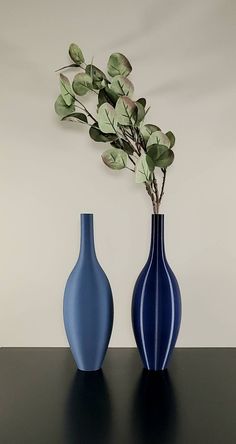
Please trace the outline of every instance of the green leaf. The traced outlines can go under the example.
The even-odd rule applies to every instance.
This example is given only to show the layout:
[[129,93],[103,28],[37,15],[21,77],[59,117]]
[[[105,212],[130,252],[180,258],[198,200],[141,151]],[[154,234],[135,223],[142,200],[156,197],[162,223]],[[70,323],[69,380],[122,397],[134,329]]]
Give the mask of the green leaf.
[[131,64],[130,63],[126,57],[122,54],[118,53],[113,53],[109,58],[107,68],[108,74],[112,77],[119,75],[126,77],[129,75],[132,70]]
[[62,120],[66,120],[68,119],[74,121],[74,120],[78,120],[83,123],[87,123],[88,122],[87,117],[86,115],[82,113],[76,113],[78,112],[70,114],[69,114],[62,118]]
[[156,131],[152,133],[147,142],[147,148],[152,145],[155,144],[161,145],[165,145],[166,147],[170,148],[170,141],[168,137],[161,131]]
[[99,89],[103,88],[103,80],[106,80],[106,77],[104,73],[98,68],[94,65],[92,64],[88,64],[86,67],[85,71],[92,79],[92,84],[94,88],[95,89]]
[[161,157],[163,153],[169,150],[169,149],[167,146],[163,145],[154,144],[150,146],[148,150],[148,155],[153,161],[155,165],[156,167],[157,165],[158,159]]
[[105,87],[99,91],[98,98],[98,107],[99,107],[104,103],[108,103],[112,105],[113,106],[115,106],[118,99],[117,93],[116,95],[115,92],[111,90],[110,89],[109,87]]
[[147,142],[149,138],[152,133],[160,130],[160,128],[155,125],[151,124],[146,124],[140,128],[140,131],[143,137],[145,142]]
[[102,154],[102,159],[105,164],[110,168],[115,170],[119,170],[125,168],[126,164],[127,164],[128,158],[127,154],[123,150],[114,148],[111,148],[107,150]]
[[150,181],[152,173],[154,170],[154,165],[152,160],[149,156],[144,153],[139,157],[139,158],[136,165],[135,172],[135,179],[136,183],[142,183]]
[[166,168],[171,165],[174,159],[174,155],[173,151],[164,145],[151,145],[148,151],[148,155],[152,160],[155,166],[162,168]]
[[72,85],[73,89],[75,93],[81,96],[85,95],[87,92],[91,90],[93,86],[91,76],[86,73],[79,73],[75,75]]
[[166,168],[170,166],[173,163],[174,159],[174,152],[170,149],[164,153],[158,161],[158,162],[157,166],[161,168]]
[[127,96],[131,97],[132,96],[134,91],[134,87],[130,80],[125,77],[121,76],[122,75],[118,75],[114,77],[113,78],[110,87],[111,90],[115,92],[118,96]]
[[63,74],[60,74],[60,86],[61,94],[66,104],[69,106],[74,102],[74,96],[69,79]]
[[136,106],[136,117],[135,121],[136,125],[139,125],[143,120],[145,116],[145,110],[143,106],[140,102],[137,101],[135,102]]
[[175,138],[174,134],[170,131],[166,133],[166,135],[170,141],[170,148],[172,148],[174,146],[175,142]]
[[97,129],[97,125],[96,123],[90,127],[89,134],[92,139],[97,142],[102,142],[104,143],[114,141],[117,137],[117,135],[113,134],[106,134],[102,132],[98,127]]
[[134,151],[133,147],[126,141],[123,139],[120,140],[118,139],[111,143],[111,146],[124,150],[126,153],[132,155]]
[[74,43],[71,43],[69,49],[69,54],[71,58],[75,63],[77,65],[82,65],[80,64],[85,62],[84,57],[82,52],[78,45]]
[[98,114],[98,124],[101,131],[105,133],[116,133],[115,120],[115,111],[113,107],[109,104],[105,103],[99,107]]
[[146,99],[145,98],[141,98],[137,100],[136,103],[138,102],[139,103],[143,106],[144,109],[146,106]]
[[115,118],[117,123],[124,126],[131,126],[134,124],[135,120],[136,106],[134,102],[129,98],[125,96],[121,96],[118,100],[116,104],[115,111]]
[[62,96],[63,95],[59,95],[55,103],[54,107],[56,112],[60,117],[64,117],[74,112],[75,110],[74,102],[69,106],[66,104]]

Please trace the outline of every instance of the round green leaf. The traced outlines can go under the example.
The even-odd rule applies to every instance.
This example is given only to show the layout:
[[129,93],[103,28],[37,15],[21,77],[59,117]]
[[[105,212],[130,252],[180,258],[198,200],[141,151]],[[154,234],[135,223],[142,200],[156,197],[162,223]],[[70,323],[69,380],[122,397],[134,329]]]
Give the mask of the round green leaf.
[[118,100],[116,104],[115,111],[115,118],[117,123],[124,126],[131,126],[134,124],[135,120],[136,106],[134,102],[129,98],[125,96],[121,96]]
[[132,70],[131,64],[130,63],[126,57],[122,54],[118,53],[113,53],[109,58],[107,68],[108,74],[112,77],[119,75],[126,77],[129,75]]
[[116,75],[118,76],[113,77],[110,87],[111,90],[115,92],[118,96],[127,96],[131,97],[132,96],[134,91],[134,87],[130,80],[127,78],[120,75]]
[[154,169],[154,165],[152,160],[149,156],[144,153],[139,157],[139,158],[136,164],[135,171],[135,179],[136,183],[142,183],[150,181],[152,173],[153,173]]
[[161,131],[154,131],[150,136],[147,142],[147,148],[152,145],[155,144],[161,145],[165,145],[166,147],[170,148],[170,141],[168,137]]
[[97,142],[102,142],[104,143],[113,141],[118,137],[114,134],[106,134],[102,132],[98,127],[97,129],[97,125],[96,123],[90,127],[89,134],[92,139]]
[[60,117],[64,117],[74,112],[75,110],[74,102],[69,106],[66,104],[62,96],[63,95],[59,95],[55,103],[54,107],[56,112]]
[[72,43],[69,48],[69,54],[71,58],[75,63],[77,65],[82,65],[80,64],[85,62],[84,57],[82,52],[78,45],[74,43]]
[[160,128],[155,125],[151,124],[146,124],[140,128],[140,131],[143,137],[145,142],[147,142],[149,138],[152,133],[160,130]]
[[161,168],[166,168],[170,166],[173,163],[174,159],[174,152],[170,149],[164,153],[158,161],[157,166]]
[[152,160],[155,166],[162,168],[166,168],[172,164],[174,160],[174,154],[172,150],[163,145],[152,145],[149,149],[148,151],[148,155]]
[[119,170],[125,168],[126,165],[128,160],[128,155],[123,150],[115,148],[111,148],[107,150],[102,154],[102,159],[105,164],[110,168],[115,170]]
[[81,96],[85,95],[87,92],[91,90],[93,86],[91,76],[86,73],[78,73],[74,78],[72,85],[73,89],[75,93]]
[[98,114],[98,124],[101,131],[105,133],[116,133],[115,124],[115,111],[113,107],[109,104],[105,103],[99,107]]
[[174,134],[170,131],[166,133],[166,135],[170,141],[170,148],[172,148],[174,146],[175,142],[175,138]]
[[158,167],[157,163],[159,159],[162,155],[164,153],[170,149],[166,146],[164,145],[160,145],[154,144],[150,146],[148,150],[148,155],[153,161],[156,167],[157,165]]
[[60,86],[61,94],[66,104],[69,106],[74,102],[74,96],[69,79],[63,74],[61,72],[60,77]]
[[73,121],[76,120],[74,121],[79,121],[83,123],[87,123],[88,122],[87,117],[85,114],[81,113],[73,113],[68,115],[67,115],[61,120],[66,120],[68,119]]
[[104,73],[98,68],[94,65],[92,64],[88,64],[86,67],[85,72],[89,75],[90,75],[94,89],[99,89],[103,88],[103,80],[106,80],[106,77]]

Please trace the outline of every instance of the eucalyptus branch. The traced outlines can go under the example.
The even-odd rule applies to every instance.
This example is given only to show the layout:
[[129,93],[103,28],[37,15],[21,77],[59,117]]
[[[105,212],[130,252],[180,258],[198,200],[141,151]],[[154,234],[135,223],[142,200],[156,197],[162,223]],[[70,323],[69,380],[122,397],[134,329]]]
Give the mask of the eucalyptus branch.
[[164,190],[166,178],[166,174],[167,172],[166,168],[164,168],[162,169],[163,175],[163,177],[161,190],[160,194],[159,203],[160,205],[163,196],[164,194]]
[[58,72],[68,68],[75,67],[80,68],[80,66],[74,63],[74,64],[67,65],[60,68],[54,71],[57,72]]
[[86,126],[92,127],[99,130],[99,128],[94,126],[95,125],[88,122],[83,121],[79,119],[74,118],[76,119],[74,120],[73,119],[73,115],[70,120],[70,118],[68,118],[68,120],[73,122],[73,121],[79,122],[81,124],[88,125]]
[[124,128],[125,127],[120,126],[120,129],[122,133],[122,135],[126,141],[126,142],[130,144],[133,149],[135,153],[139,155],[138,151],[136,149],[136,145],[135,143],[133,144],[132,142],[136,142],[131,138],[133,137],[129,137],[129,136]]
[[[89,64],[86,63],[83,53],[77,44],[72,43],[69,48],[69,53],[72,63],[56,70],[58,71],[69,68],[78,68],[83,71],[76,75],[72,84],[68,78],[61,74],[61,80],[63,87],[60,94],[55,103],[55,111],[61,118],[73,116],[76,121],[94,128],[88,133],[95,142],[108,142],[109,148],[103,152],[102,159],[109,168],[116,170],[126,168],[135,173],[137,183],[144,183],[147,192],[151,199],[154,213],[158,214],[165,188],[167,169],[172,163],[174,159],[173,148],[175,141],[175,135],[170,131],[164,134],[156,124],[143,123],[149,110],[145,98],[132,99],[134,87],[128,77],[132,70],[129,60],[122,54],[117,52],[110,55],[107,65],[107,75],[93,64],[93,57]],[[97,95],[97,113],[95,117],[80,100],[80,96],[91,91]],[[163,176],[158,185],[155,174],[156,169],[161,169]],[[150,150],[146,147],[153,146]],[[67,96],[72,97],[70,101]]]
[[[67,65],[66,65],[54,71],[57,72],[58,72],[68,68],[73,68],[71,67],[83,69],[85,71],[86,68],[83,67],[82,64],[79,65],[75,63]],[[86,63],[85,66],[87,66]]]
[[146,182],[145,181],[145,185],[147,192],[151,198],[153,207],[153,211],[155,215],[156,214],[158,213],[158,206],[156,202],[155,194],[150,183]]
[[130,160],[134,165],[135,167],[136,165],[136,164],[134,160],[132,159],[131,155],[128,155],[128,156]]
[[153,178],[152,183],[154,194],[154,202],[153,206],[154,214],[158,214],[160,204],[159,195],[158,187],[157,182],[154,171],[153,173]]
[[134,130],[135,139],[135,143],[137,148],[137,150],[139,154],[139,156],[141,155],[142,145],[139,144],[139,137],[138,132],[136,127]]
[[147,152],[147,151],[144,139],[141,133],[139,128],[137,126],[136,130],[138,135],[138,139],[140,142],[141,148],[145,151],[143,152]]
[[135,170],[131,168],[130,169],[127,165],[125,168],[133,172],[134,174],[135,172]]
[[74,105],[75,107],[79,109],[84,111],[84,108],[83,107],[78,105]]
[[87,114],[94,122],[95,123],[97,123],[97,121],[93,116],[84,105],[84,104],[77,99],[75,97],[76,102],[80,103],[83,108],[83,109]]
[[87,109],[83,103],[81,102],[72,94],[71,93],[67,88],[65,84],[63,84],[63,86],[67,93],[78,103],[82,106],[82,108],[87,114],[94,122],[95,123],[97,123],[97,121],[93,116]]
[[98,93],[95,89],[91,88],[88,86],[86,86],[87,89],[93,92],[97,95],[98,95]]

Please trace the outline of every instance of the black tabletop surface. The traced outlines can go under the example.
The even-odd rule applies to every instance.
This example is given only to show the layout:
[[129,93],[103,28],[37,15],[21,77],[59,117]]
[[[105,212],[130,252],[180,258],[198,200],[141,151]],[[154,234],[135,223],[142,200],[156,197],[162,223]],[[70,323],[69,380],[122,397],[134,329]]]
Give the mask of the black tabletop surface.
[[64,348],[2,348],[0,352],[0,444],[158,444],[236,444],[236,349],[186,349],[176,349],[168,371],[155,373],[143,370],[138,354],[136,349],[127,348],[109,349],[104,364],[102,371],[88,373],[77,371],[69,350]]

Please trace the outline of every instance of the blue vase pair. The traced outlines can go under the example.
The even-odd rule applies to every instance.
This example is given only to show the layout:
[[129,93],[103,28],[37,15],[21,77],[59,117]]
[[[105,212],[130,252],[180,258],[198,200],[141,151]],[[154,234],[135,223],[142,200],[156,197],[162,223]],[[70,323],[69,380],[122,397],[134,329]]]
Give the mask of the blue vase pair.
[[[81,214],[81,241],[79,258],[68,279],[65,290],[63,311],[65,328],[70,347],[78,369],[86,371],[95,371],[101,368],[110,339],[113,323],[113,302],[110,284],[96,257],[94,241],[93,214]],[[132,322],[135,339],[145,369],[157,371],[166,369],[178,335],[181,318],[181,301],[178,283],[166,259],[164,247],[164,215],[152,214],[152,228],[150,253],[147,261],[137,280],[134,290],[132,304]]]

